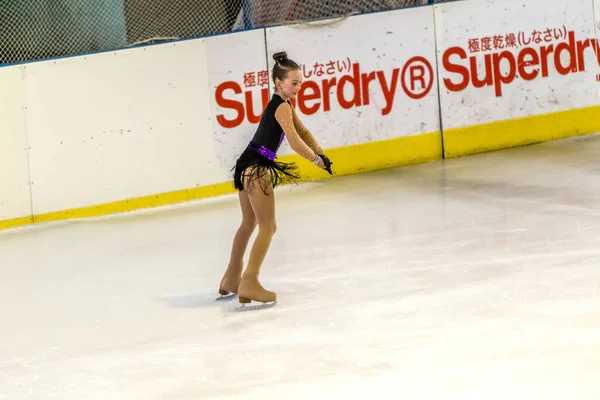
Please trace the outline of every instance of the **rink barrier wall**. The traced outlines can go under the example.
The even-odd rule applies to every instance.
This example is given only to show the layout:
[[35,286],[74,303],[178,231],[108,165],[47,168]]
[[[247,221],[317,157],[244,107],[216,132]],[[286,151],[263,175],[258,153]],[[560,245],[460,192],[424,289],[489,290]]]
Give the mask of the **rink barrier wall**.
[[30,189],[29,166],[27,147],[26,120],[24,114],[24,105],[23,88],[20,69],[16,67],[0,68],[0,86],[3,90],[0,100],[0,221],[9,220],[22,217],[31,214],[32,202]]
[[[541,0],[506,0],[501,2],[456,2],[434,7],[439,76],[441,89],[439,93],[441,106],[445,157],[452,157],[530,144],[600,131],[600,56],[596,26],[598,21],[593,12],[595,0],[556,0],[549,2]],[[480,82],[477,86],[475,76]]]
[[[317,28],[275,27],[211,37],[0,68],[4,94],[0,101],[0,157],[11,166],[0,171],[0,229],[34,223],[113,214],[232,193],[231,167],[255,130],[260,111],[272,93],[270,54],[293,48],[293,58],[304,62],[305,87],[293,106],[333,160],[335,177],[507,148],[600,131],[600,96],[598,44],[589,39],[598,38],[598,0],[551,0],[563,13],[550,13],[548,0],[505,0],[500,3],[465,1],[356,16]],[[448,72],[446,52],[462,48],[480,69],[498,53],[507,60],[507,53],[491,52],[477,54],[464,45],[471,38],[493,37],[495,33],[524,32],[539,26],[564,27],[557,14],[577,23],[567,28],[580,43],[588,39],[588,47],[575,55],[580,64],[569,73],[559,74],[551,67],[547,77],[498,84],[494,81],[481,87],[448,88],[460,81],[460,66],[470,66],[469,61],[452,58],[454,70]],[[285,141],[280,151],[281,160],[297,162],[304,180],[329,179],[330,175],[293,153]],[[361,46],[358,40],[347,40],[358,32],[363,43],[377,43]],[[499,64],[497,74],[506,74],[509,65]],[[515,26],[498,26],[500,19]]]
[[[576,109],[529,117],[525,117],[479,125],[453,129],[444,130],[445,158],[449,158],[533,144],[587,134],[600,132],[600,106]],[[573,121],[579,121],[575,125]]]
[[[428,134],[399,138],[331,149],[328,153],[335,160],[336,170],[336,176],[349,175],[357,173],[425,162],[441,158],[441,131]],[[4,221],[0,221],[0,230],[29,224],[80,218],[87,218],[162,206],[233,193],[234,189],[230,181],[219,184],[146,196],[103,204],[49,213]],[[297,163],[304,180],[317,180],[329,178],[328,174],[314,168],[311,163],[297,155],[288,155],[280,157],[281,161]],[[360,158],[360,162],[355,161]]]

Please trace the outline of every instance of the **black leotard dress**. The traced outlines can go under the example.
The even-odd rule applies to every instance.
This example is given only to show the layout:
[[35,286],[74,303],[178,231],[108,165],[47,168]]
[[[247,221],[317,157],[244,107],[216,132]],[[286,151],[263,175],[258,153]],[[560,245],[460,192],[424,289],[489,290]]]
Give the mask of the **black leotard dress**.
[[[251,166],[256,166],[255,171],[262,175],[263,169],[267,169],[271,177],[271,182],[274,187],[285,182],[290,182],[296,180],[300,177],[296,172],[297,167],[295,163],[285,163],[276,161],[277,152],[285,136],[283,129],[275,117],[275,113],[277,109],[284,101],[279,95],[274,94],[264,111],[257,129],[252,139],[245,150],[237,160],[233,169],[235,169],[233,179],[235,188],[239,191],[244,190],[244,171]],[[253,173],[250,179],[255,179],[258,175]]]

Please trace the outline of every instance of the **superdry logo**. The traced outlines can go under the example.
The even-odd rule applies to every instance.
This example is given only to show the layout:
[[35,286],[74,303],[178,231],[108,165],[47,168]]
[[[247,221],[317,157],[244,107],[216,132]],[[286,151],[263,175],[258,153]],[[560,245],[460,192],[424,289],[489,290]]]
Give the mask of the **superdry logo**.
[[[312,115],[319,112],[327,112],[331,110],[334,102],[344,109],[368,106],[372,104],[373,93],[383,95],[383,104],[377,104],[383,116],[389,114],[393,109],[398,92],[401,92],[411,99],[418,100],[430,93],[434,80],[434,72],[431,64],[426,58],[418,56],[406,61],[403,66],[386,70],[379,70],[363,72],[360,63],[353,63],[350,71],[338,76],[325,76],[322,80],[315,76],[310,80],[305,81],[296,99],[292,100],[293,105],[304,115]],[[216,116],[218,123],[225,128],[233,128],[241,124],[245,121],[255,124],[260,121],[261,112],[266,106],[270,97],[268,89],[264,87],[259,90],[244,90],[240,84],[234,81],[226,81],[217,86],[213,96],[219,108],[233,112],[233,117],[220,113]],[[257,106],[255,100],[260,95],[261,106]]]
[[[568,40],[550,44],[539,41],[517,41],[524,47],[482,55],[468,55],[465,49],[457,46],[449,48],[443,53],[442,64],[444,71],[443,84],[448,90],[456,92],[464,90],[471,84],[476,88],[493,87],[495,96],[500,97],[503,92],[503,85],[510,85],[518,76],[529,82],[535,79],[548,77],[552,69],[561,75],[566,75],[586,71],[585,54],[586,50],[594,53],[600,66],[600,53],[597,39],[576,40],[574,31],[568,31]],[[484,66],[478,69],[478,62],[483,58]],[[528,44],[544,44],[532,47]]]

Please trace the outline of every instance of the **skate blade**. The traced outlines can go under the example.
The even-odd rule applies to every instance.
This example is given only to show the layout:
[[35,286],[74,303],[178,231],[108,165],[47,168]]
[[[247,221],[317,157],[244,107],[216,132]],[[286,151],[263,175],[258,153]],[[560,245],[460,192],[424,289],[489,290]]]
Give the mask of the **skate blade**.
[[216,301],[228,301],[233,299],[238,295],[234,293],[231,293],[227,295],[221,295],[220,297],[216,298]]
[[259,305],[249,305],[242,303],[242,305],[236,308],[235,307],[235,311],[241,312],[244,311],[251,311],[256,310],[265,309],[273,307],[277,304],[277,300],[273,302],[266,302]]

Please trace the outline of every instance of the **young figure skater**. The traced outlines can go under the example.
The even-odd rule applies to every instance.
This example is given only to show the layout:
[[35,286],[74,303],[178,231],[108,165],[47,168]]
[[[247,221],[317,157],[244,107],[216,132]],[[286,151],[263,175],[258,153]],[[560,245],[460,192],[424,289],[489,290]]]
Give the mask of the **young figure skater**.
[[[272,75],[275,91],[264,111],[255,135],[236,162],[233,180],[238,193],[242,214],[242,221],[234,237],[229,264],[220,283],[220,299],[238,294],[242,306],[238,310],[247,309],[246,305],[252,301],[265,303],[252,309],[273,306],[276,302],[276,294],[263,288],[258,279],[261,266],[268,250],[276,229],[274,187],[282,183],[298,179],[295,163],[285,163],[276,161],[276,154],[285,136],[293,150],[300,155],[331,174],[331,162],[317,142],[299,119],[289,100],[296,97],[301,87],[302,77],[299,65],[288,58],[284,51],[272,55],[276,62],[272,71]],[[259,230],[251,250],[247,267],[243,271],[243,257],[248,245],[249,240],[257,224]]]

